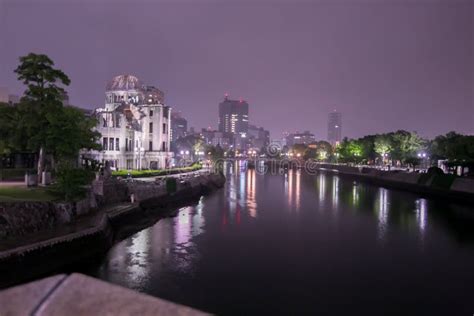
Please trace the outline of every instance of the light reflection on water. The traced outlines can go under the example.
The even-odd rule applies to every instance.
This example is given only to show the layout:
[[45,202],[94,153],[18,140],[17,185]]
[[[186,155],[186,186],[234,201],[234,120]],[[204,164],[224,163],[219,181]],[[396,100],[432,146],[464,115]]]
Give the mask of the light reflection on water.
[[334,213],[336,213],[338,210],[339,196],[339,178],[337,175],[333,177],[332,182],[332,205]]
[[199,259],[200,255],[195,246],[193,238],[203,233],[205,224],[205,218],[203,214],[203,196],[196,205],[180,208],[176,217],[160,221],[152,227],[143,230],[135,234],[129,238],[116,244],[107,255],[108,259],[106,266],[107,270],[104,275],[112,274],[115,272],[127,272],[120,277],[125,279],[127,285],[131,288],[140,290],[146,287],[150,277],[151,263],[156,262],[162,263],[158,265],[153,265],[153,269],[156,273],[164,263],[171,262],[170,267],[174,270],[181,271],[181,273],[192,273],[192,262]]
[[377,209],[378,215],[378,239],[383,242],[385,239],[388,227],[387,226],[389,207],[388,209],[389,202],[387,189],[383,188],[379,188],[378,191],[379,192],[378,197],[378,205]]
[[[369,185],[339,176],[322,173],[312,176],[290,169],[281,174],[263,175],[256,170],[243,170],[239,163],[227,168],[228,174],[225,188],[201,199],[196,204],[181,208],[177,217],[164,219],[114,246],[95,274],[99,277],[132,288],[219,314],[266,314],[264,307],[273,306],[277,297],[286,297],[280,311],[272,314],[306,314],[302,311],[319,311],[318,306],[344,306],[343,296],[339,293],[360,293],[396,310],[401,306],[411,306],[414,296],[425,311],[427,305],[438,292],[429,292],[440,283],[451,289],[466,283],[464,278],[472,275],[471,268],[474,263],[474,246],[473,225],[453,213],[474,211],[471,207],[438,202],[409,193]],[[446,292],[442,295],[450,295],[450,304],[468,295],[469,291]],[[406,293],[407,299],[399,298],[400,293]],[[411,279],[408,286],[404,276]],[[439,276],[432,271],[443,271]],[[362,310],[353,309],[356,314]]]
[[326,176],[323,174],[319,174],[318,177],[319,198],[320,205],[324,205],[324,204],[326,197]]
[[248,195],[247,198],[246,203],[248,211],[251,217],[255,218],[256,216],[257,218],[257,211],[256,190],[256,170],[252,169],[248,171],[248,173],[246,191]]

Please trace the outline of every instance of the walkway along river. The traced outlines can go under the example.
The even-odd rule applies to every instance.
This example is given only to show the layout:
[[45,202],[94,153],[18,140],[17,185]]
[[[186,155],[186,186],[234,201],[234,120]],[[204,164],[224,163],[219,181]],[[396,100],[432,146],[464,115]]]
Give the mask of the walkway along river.
[[281,314],[291,315],[320,313],[358,315],[362,313],[384,315],[410,314],[419,315],[458,314],[471,315],[474,311],[474,207],[467,205],[458,205],[447,201],[427,199],[412,193],[387,189],[324,172],[311,176],[302,171],[290,170],[283,174],[261,175],[254,170],[242,170],[237,167],[228,174],[225,188],[201,198],[198,203],[182,208],[176,217],[164,219],[115,245],[102,261],[83,269],[90,275],[156,296],[206,311],[225,315],[260,314],[268,315]]

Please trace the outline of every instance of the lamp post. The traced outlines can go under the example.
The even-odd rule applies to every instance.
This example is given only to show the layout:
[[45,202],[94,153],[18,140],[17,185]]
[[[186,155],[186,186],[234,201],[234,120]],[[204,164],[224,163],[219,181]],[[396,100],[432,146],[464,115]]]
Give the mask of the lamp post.
[[387,162],[388,156],[388,152],[387,154],[386,152],[382,154],[382,158],[383,156],[382,160],[383,168]]
[[427,161],[427,157],[428,157],[426,153],[424,152],[422,152],[417,154],[418,158],[422,159],[421,160],[421,165],[422,169],[426,169],[427,165],[426,163]]

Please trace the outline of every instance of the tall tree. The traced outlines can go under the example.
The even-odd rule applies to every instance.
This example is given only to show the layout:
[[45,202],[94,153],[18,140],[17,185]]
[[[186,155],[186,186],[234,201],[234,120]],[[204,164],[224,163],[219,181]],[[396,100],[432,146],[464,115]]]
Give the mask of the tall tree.
[[413,160],[412,158],[416,157],[419,151],[423,149],[426,142],[414,132],[410,132],[402,130],[400,130],[392,134],[392,138],[394,146],[393,154],[393,158],[406,162],[408,160]]
[[29,132],[29,147],[38,153],[38,178],[41,179],[41,174],[44,168],[46,151],[51,148],[46,147],[50,124],[49,115],[56,113],[62,110],[62,102],[66,91],[59,85],[70,85],[70,80],[65,73],[60,70],[53,67],[53,62],[47,55],[30,53],[28,55],[20,57],[20,64],[15,70],[19,78],[27,87],[23,100],[30,111],[28,117],[24,117],[22,121]]
[[375,152],[379,154],[382,158],[384,161],[386,157],[391,151],[393,149],[390,137],[386,135],[379,135],[375,138],[374,143],[374,148]]
[[81,149],[89,149],[100,150],[101,147],[97,141],[100,137],[100,133],[94,130],[97,123],[96,119],[88,116],[80,109],[68,105],[57,112],[48,114],[49,127],[46,134],[45,144],[54,158],[61,161],[68,160],[76,160],[78,153]]

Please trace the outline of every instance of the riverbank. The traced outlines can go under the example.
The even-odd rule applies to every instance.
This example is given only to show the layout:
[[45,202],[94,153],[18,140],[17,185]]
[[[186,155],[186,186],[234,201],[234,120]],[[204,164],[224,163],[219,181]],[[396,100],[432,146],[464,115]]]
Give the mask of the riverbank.
[[[98,204],[102,206],[99,210],[78,218],[73,221],[49,230],[40,230],[33,234],[29,234],[20,238],[7,240],[1,243],[0,260],[0,287],[4,287],[59,270],[61,267],[92,258],[105,252],[118,240],[132,234],[164,217],[172,215],[170,208],[191,202],[199,197],[223,186],[225,179],[223,175],[210,173],[191,174],[186,180],[177,181],[174,192],[169,192],[163,183],[140,181],[129,182],[112,179],[94,183],[93,191]],[[133,194],[134,203],[128,202]]]
[[395,189],[408,191],[429,196],[435,198],[451,199],[456,201],[468,203],[474,202],[474,179],[457,177],[444,174],[445,175],[397,171],[387,171],[361,166],[352,166],[332,164],[318,164],[317,170],[348,176],[376,185],[389,187]]

